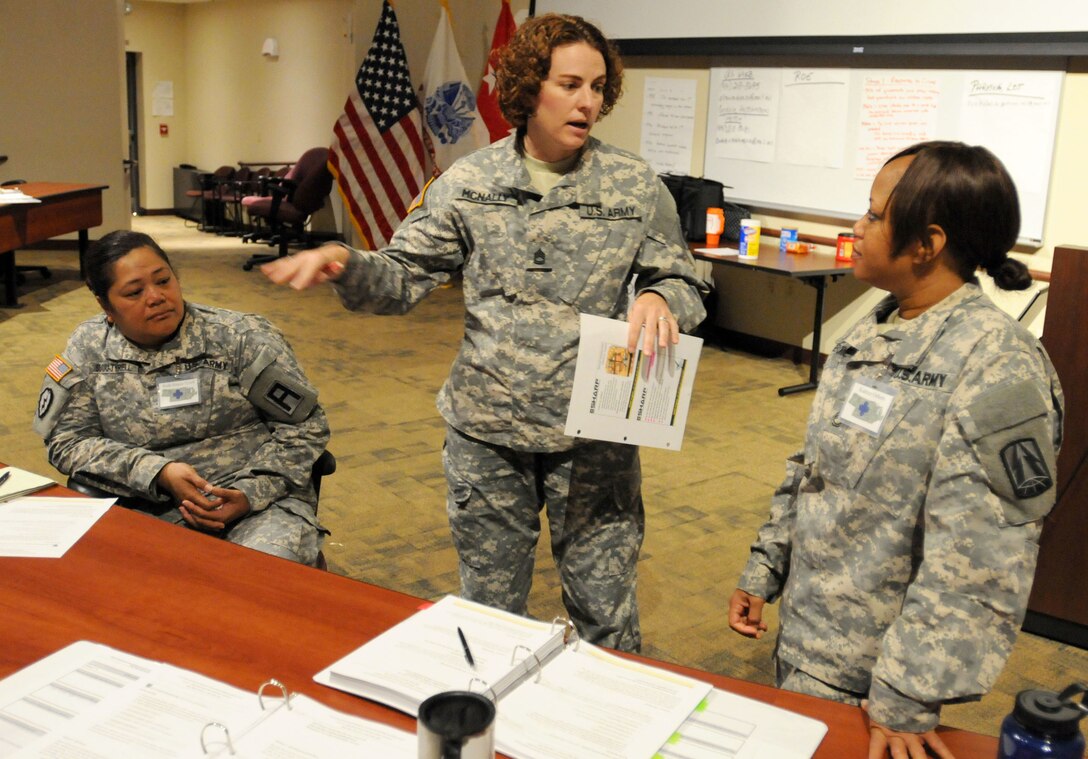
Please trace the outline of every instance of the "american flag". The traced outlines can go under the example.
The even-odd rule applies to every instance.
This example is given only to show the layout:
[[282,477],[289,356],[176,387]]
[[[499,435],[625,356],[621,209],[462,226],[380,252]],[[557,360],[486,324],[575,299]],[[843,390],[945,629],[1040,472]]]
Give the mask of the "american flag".
[[368,248],[376,249],[386,244],[399,223],[406,215],[409,204],[423,186],[425,148],[422,136],[422,118],[417,98],[412,86],[395,12],[389,2],[385,0],[371,46],[359,69],[343,113],[336,123],[328,164],[356,228]]

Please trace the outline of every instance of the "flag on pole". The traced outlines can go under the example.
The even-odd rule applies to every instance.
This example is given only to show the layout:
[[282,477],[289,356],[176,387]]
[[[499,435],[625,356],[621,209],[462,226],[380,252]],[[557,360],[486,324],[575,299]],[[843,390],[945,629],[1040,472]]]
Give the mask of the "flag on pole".
[[369,50],[358,71],[343,113],[336,123],[328,164],[356,229],[369,248],[376,249],[387,243],[393,232],[407,213],[408,206],[423,186],[425,151],[422,135],[422,117],[409,73],[396,16],[388,0],[384,0],[380,19]]
[[441,0],[440,18],[430,52],[424,77],[423,100],[426,127],[433,147],[436,171],[445,171],[458,158],[489,144],[488,131],[476,107],[476,97],[467,83],[467,78],[455,44],[447,0]]
[[490,141],[494,142],[508,135],[512,128],[502,115],[495,90],[495,72],[498,61],[498,51],[507,44],[517,29],[510,9],[509,0],[502,0],[500,13],[496,25],[485,72],[481,80],[477,95],[478,110],[490,133]]

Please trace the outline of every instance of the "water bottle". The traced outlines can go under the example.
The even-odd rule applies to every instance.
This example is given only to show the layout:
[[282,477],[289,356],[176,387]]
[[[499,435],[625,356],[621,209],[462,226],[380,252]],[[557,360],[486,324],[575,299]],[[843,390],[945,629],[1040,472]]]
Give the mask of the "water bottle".
[[1088,692],[1088,687],[1082,684],[1072,684],[1059,694],[1052,691],[1034,689],[1022,691],[1017,695],[1013,711],[1002,721],[997,759],[1083,759],[1085,748],[1085,739],[1079,728],[1079,721],[1088,711],[1084,698],[1079,704],[1075,698]]

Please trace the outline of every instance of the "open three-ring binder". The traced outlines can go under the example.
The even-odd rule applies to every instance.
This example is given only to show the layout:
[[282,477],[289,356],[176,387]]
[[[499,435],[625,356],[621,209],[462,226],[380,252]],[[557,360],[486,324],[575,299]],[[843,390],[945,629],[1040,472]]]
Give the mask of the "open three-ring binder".
[[[317,674],[315,681],[392,706],[415,716],[421,702],[435,693],[452,690],[476,690],[497,702],[496,749],[517,759],[550,759],[554,757],[651,758],[712,690],[709,684],[609,653],[577,637],[568,621],[548,623],[522,617],[449,595],[413,615]],[[470,663],[457,634],[460,628],[473,655]]]
[[255,692],[238,688],[185,669],[135,656],[100,644],[80,640],[0,681],[0,757],[54,756],[172,757],[341,756],[378,756],[393,759],[415,759],[417,742],[413,734],[331,709],[301,694],[289,694],[285,686],[271,679]]

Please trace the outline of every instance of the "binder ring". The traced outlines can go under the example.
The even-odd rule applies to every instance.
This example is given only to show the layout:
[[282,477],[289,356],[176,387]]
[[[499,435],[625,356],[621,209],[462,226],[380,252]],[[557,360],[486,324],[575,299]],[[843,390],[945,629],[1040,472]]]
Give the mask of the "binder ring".
[[279,681],[273,678],[261,684],[257,692],[258,700],[262,710],[266,709],[263,699],[265,689],[269,687],[273,687],[277,688],[281,691],[284,704],[290,709],[290,695],[286,687]]
[[580,638],[574,625],[570,619],[558,616],[553,619],[551,631],[553,635],[557,631],[557,627],[563,628],[563,642],[565,646],[570,643],[573,636],[575,643],[575,650],[577,650]]
[[542,675],[542,664],[539,658],[535,652],[532,652],[531,655],[533,660],[535,660],[536,664],[535,668],[536,672],[533,682],[535,683],[539,683]]
[[530,666],[528,671],[536,670],[536,675],[533,682],[539,682],[542,670],[542,664],[536,653],[526,646],[522,644],[518,644],[513,649],[511,657],[510,664],[513,665],[518,661],[517,655],[519,649],[525,650],[526,654],[520,661],[525,661],[531,657],[536,663],[535,667]]
[[493,702],[496,702],[497,698],[493,688],[489,686],[486,681],[478,677],[471,677],[466,689],[470,692],[478,692],[474,690],[474,685],[482,686],[483,690],[477,691]]
[[235,755],[235,750],[227,727],[221,723],[216,722],[212,722],[205,724],[200,735],[200,743],[203,754],[208,754],[205,734],[209,728],[216,728],[222,731],[226,746],[231,755]]

